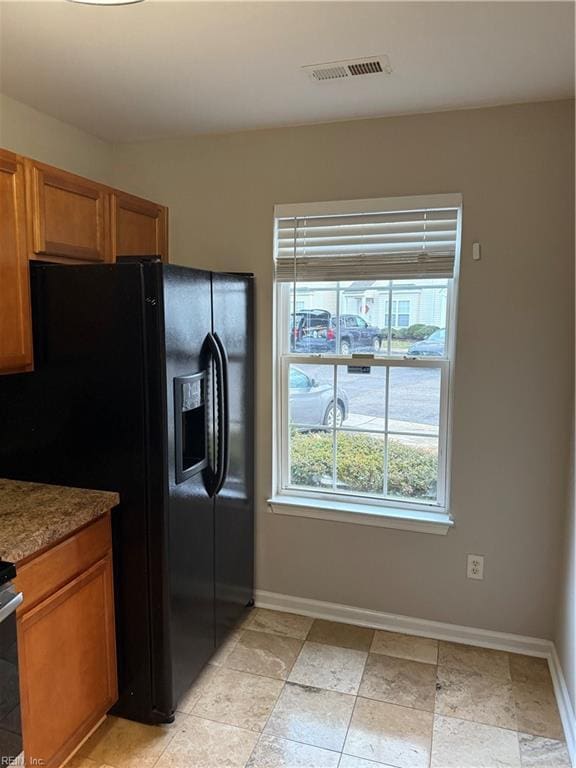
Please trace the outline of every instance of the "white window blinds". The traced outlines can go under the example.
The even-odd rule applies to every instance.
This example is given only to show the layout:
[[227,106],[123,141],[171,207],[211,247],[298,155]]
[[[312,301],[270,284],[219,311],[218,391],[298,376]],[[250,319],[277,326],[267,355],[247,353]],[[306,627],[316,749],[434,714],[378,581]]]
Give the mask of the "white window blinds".
[[422,205],[422,198],[393,198],[386,200],[355,201],[310,205],[308,216],[305,205],[276,207],[276,279],[281,282],[374,279],[450,278],[454,275],[459,225],[459,195],[438,196],[438,205],[434,207],[434,197],[426,198],[427,206]]

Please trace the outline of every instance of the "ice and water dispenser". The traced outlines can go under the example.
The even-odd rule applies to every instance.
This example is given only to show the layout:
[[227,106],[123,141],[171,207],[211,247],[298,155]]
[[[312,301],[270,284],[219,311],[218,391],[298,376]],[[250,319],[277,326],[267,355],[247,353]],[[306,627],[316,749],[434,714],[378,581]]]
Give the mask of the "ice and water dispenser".
[[175,438],[176,460],[176,483],[183,482],[193,475],[202,470],[208,465],[208,450],[207,419],[209,419],[207,397],[207,380],[206,371],[174,378],[175,392]]

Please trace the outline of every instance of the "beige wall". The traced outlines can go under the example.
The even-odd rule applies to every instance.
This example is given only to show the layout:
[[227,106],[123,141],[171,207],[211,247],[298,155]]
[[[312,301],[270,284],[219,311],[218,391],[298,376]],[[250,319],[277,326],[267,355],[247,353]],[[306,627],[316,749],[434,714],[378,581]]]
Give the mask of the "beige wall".
[[[540,636],[553,636],[558,579],[564,583],[554,636],[574,695],[574,504],[570,505],[568,536],[562,534],[568,446],[567,420],[570,396],[570,225],[573,218],[571,175],[572,104],[564,102],[415,116],[117,146],[110,145],[9,98],[0,95],[0,146],[165,202],[170,208],[173,261],[210,268],[251,270],[257,274],[258,346],[257,576],[258,588],[443,621]],[[265,503],[271,484],[271,275],[272,210],[274,203],[457,191],[464,194],[464,220],[454,424],[453,509],[457,525],[444,537],[271,515]],[[466,552],[486,554],[486,581],[468,582],[464,576]],[[472,241],[483,243],[483,261],[471,262]],[[563,571],[558,565],[561,538],[567,543]]]
[[[571,353],[570,223],[573,219],[572,174],[572,102],[556,102],[201,137],[115,146],[115,184],[162,201],[171,206],[171,258],[177,263],[215,269],[252,270],[257,276],[257,585],[260,589],[466,625],[544,637],[553,636],[568,461]],[[271,489],[272,443],[272,220],[274,203],[297,202],[461,191],[464,200],[463,239],[454,420],[452,492],[455,527],[446,537],[273,515],[265,503]],[[486,554],[486,579],[482,582],[465,580],[465,559],[468,552]],[[482,261],[471,261],[471,243],[482,242]]]
[[112,178],[112,149],[111,145],[68,124],[64,123],[0,93],[0,147],[11,150],[18,153],[65,169],[105,183],[110,183]]

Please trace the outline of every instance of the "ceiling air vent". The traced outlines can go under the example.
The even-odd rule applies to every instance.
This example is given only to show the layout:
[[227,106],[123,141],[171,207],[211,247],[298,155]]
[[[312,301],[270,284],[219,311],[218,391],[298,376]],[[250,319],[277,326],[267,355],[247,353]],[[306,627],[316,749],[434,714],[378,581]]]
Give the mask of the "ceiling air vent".
[[382,56],[371,57],[360,59],[346,60],[310,65],[302,67],[310,79],[316,82],[322,82],[331,81],[360,76],[371,75],[391,74],[392,70],[387,54]]

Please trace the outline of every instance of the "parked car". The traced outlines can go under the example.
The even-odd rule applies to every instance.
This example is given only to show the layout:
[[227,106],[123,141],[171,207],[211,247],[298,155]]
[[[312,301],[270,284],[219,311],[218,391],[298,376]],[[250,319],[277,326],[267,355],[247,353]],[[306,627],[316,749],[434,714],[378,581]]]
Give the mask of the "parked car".
[[332,386],[328,384],[321,384],[297,367],[291,365],[289,379],[289,398],[291,422],[308,426],[341,426],[349,414],[349,402],[346,393],[338,387],[336,394],[336,402],[334,402],[334,391]]
[[326,329],[330,322],[331,314],[329,311],[321,309],[307,309],[297,311],[291,315],[291,342],[293,348],[304,339],[308,337],[315,337]]
[[[303,351],[312,353],[320,353],[337,352],[337,317],[327,312],[323,317],[319,313],[324,310],[307,310],[316,314],[302,325],[303,333],[295,339],[293,348],[297,351]],[[358,315],[352,314],[343,314],[339,316],[340,336],[339,353],[347,355],[357,351],[367,351],[376,352],[380,350],[382,339],[381,331],[378,327],[369,325],[365,319]]]
[[410,356],[434,356],[436,357],[445,355],[445,329],[438,329],[431,334],[424,340],[414,343],[408,348],[407,353]]

